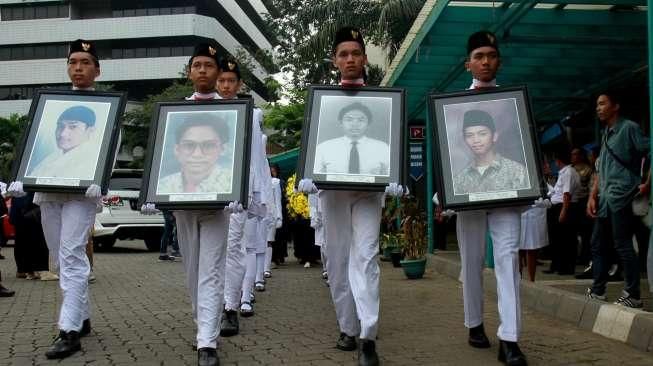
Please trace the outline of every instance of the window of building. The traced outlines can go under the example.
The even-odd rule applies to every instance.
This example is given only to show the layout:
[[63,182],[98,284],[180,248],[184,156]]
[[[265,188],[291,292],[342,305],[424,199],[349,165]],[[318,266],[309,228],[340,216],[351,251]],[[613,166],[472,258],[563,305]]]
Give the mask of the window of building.
[[69,4],[62,4],[60,5],[35,5],[27,6],[23,5],[2,7],[1,9],[0,16],[2,21],[30,20],[33,19],[62,18],[69,18]]
[[47,18],[47,8],[42,6],[38,6],[40,7],[35,7],[35,18],[38,19],[43,19]]
[[135,57],[138,58],[143,58],[147,57],[147,49],[145,48],[136,48],[134,51]]
[[24,55],[23,48],[21,47],[12,47],[11,50],[11,56],[10,56],[12,60],[22,60]]
[[148,48],[147,51],[147,57],[150,58],[155,57],[159,57],[160,54],[158,46],[153,48]]

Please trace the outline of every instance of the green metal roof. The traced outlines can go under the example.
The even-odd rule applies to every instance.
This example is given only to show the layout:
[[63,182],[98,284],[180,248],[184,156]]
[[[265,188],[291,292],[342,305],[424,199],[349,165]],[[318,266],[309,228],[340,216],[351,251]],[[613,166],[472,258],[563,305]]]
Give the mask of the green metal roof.
[[428,0],[387,72],[382,85],[407,88],[407,111],[410,119],[423,117],[426,97],[430,93],[465,89],[471,84],[471,76],[464,68],[467,36],[478,30],[487,29],[495,32],[500,42],[502,65],[498,75],[498,84],[503,85],[527,84],[535,117],[539,123],[559,120],[588,102],[591,95],[606,86],[622,85],[636,77],[645,78],[648,71],[647,55],[647,0],[557,0],[535,1],[518,0],[506,1],[456,1]]
[[278,164],[280,169],[282,173],[282,178],[287,178],[290,174],[295,172],[297,166],[297,162],[299,155],[299,148],[295,148],[290,150],[277,154],[269,156],[268,161],[272,164]]

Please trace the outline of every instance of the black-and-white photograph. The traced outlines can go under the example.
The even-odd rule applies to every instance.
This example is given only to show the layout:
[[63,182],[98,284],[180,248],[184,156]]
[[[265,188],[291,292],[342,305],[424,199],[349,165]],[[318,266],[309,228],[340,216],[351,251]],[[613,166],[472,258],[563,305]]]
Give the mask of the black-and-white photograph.
[[23,149],[20,153],[21,158],[15,167],[16,175],[29,187],[40,186],[41,190],[52,191],[78,191],[92,184],[102,185],[106,171],[111,168],[115,152],[119,118],[124,108],[124,95],[119,93],[105,93],[41,90],[34,99],[30,113],[30,124],[24,139]]
[[150,133],[149,147],[141,200],[147,202],[153,203],[162,208],[192,209],[215,208],[223,207],[233,200],[246,203],[249,167],[249,157],[252,105],[251,100],[223,100],[199,103],[189,102],[157,103]]
[[392,133],[391,128],[392,98],[364,97],[353,98],[349,97],[326,96],[321,99],[321,104],[314,169],[313,173],[324,174],[343,174],[377,176],[389,177],[390,168],[390,144]]
[[310,86],[309,91],[309,102],[305,117],[302,139],[302,147],[298,170],[302,177],[312,179],[319,188],[342,189],[379,190],[390,182],[400,182],[404,180],[403,152],[404,144],[404,89],[377,88],[344,89],[336,86]]
[[540,196],[541,186],[541,179],[539,171],[539,148],[530,117],[525,88],[501,88],[483,92],[473,91],[431,96],[431,117],[434,121],[434,141],[436,145],[434,152],[436,164],[440,169],[437,178],[444,201],[448,206],[463,209],[485,206],[498,206],[511,204],[518,201]]

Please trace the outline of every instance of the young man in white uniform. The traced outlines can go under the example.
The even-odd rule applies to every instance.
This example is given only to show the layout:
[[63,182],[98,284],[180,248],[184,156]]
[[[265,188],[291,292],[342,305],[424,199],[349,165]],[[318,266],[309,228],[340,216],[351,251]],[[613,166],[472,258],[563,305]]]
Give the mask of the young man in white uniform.
[[[483,269],[485,258],[486,232],[489,231],[493,242],[493,252],[497,282],[498,303],[500,322],[497,334],[500,343],[498,360],[510,366],[527,365],[527,362],[517,343],[521,326],[521,319],[519,285],[520,280],[518,255],[520,235],[521,214],[525,207],[506,207],[493,209],[464,211],[458,213],[457,226],[457,236],[461,256],[465,325],[469,330],[468,345],[477,348],[490,348],[490,343],[483,328]],[[469,37],[467,45],[468,58],[464,65],[473,77],[473,82],[469,89],[484,89],[496,87],[496,74],[500,66],[500,56],[497,38],[493,33],[486,31],[479,31]],[[540,199],[534,203],[539,207],[545,207],[551,203]],[[434,204],[439,205],[437,193],[433,198]],[[453,215],[453,211],[448,210],[444,215]]]
[[[217,349],[224,298],[225,268],[229,219],[229,214],[242,212],[242,205],[233,201],[224,211],[206,210],[178,210],[173,212],[176,220],[179,245],[186,275],[186,284],[190,293],[194,319],[197,325],[197,339],[198,366],[212,366],[219,365]],[[219,99],[215,86],[219,71],[217,47],[214,43],[203,43],[198,45],[189,61],[188,70],[189,78],[192,82],[195,92],[185,100],[197,101]],[[154,211],[153,204],[147,204],[141,209],[146,214]]]
[[[63,298],[58,321],[59,333],[52,346],[45,354],[48,359],[58,359],[68,357],[81,349],[80,337],[89,334],[91,330],[88,285],[90,270],[90,264],[85,251],[89,233],[93,225],[97,207],[100,202],[101,192],[99,185],[91,185],[84,194],[43,193],[38,191],[34,197],[34,203],[40,206],[43,231],[54,264],[59,267],[60,278],[59,282]],[[94,90],[95,80],[100,74],[100,66],[95,47],[90,41],[77,40],[70,44],[68,59],[68,75],[72,83],[73,90]],[[24,195],[21,182],[11,183],[7,193],[14,196]],[[64,138],[57,143],[65,146],[69,142]],[[77,115],[81,114],[88,115],[88,111],[78,111]]]
[[[238,310],[240,306],[241,294],[241,289],[246,269],[246,251],[244,243],[245,224],[247,220],[254,220],[262,218],[268,211],[261,200],[261,192],[265,191],[261,178],[265,173],[265,151],[260,143],[262,136],[261,128],[262,120],[262,111],[256,107],[253,113],[251,146],[250,151],[249,202],[247,212],[235,213],[230,216],[226,265],[225,300],[225,311],[221,326],[221,335],[226,337],[238,334],[239,328]],[[238,93],[242,85],[242,81],[238,63],[230,59],[223,59],[220,63],[220,71],[217,78],[216,86],[220,99],[233,99],[238,98]]]
[[266,217],[267,227],[267,241],[268,243],[265,254],[265,266],[263,274],[264,278],[271,278],[272,244],[275,240],[276,234],[276,230],[283,225],[283,219],[281,203],[281,192],[280,179],[272,175],[271,183],[272,195],[273,199],[272,203],[274,204],[268,207],[268,216]]
[[[240,312],[242,316],[248,317],[253,315],[252,296],[252,290],[253,286],[258,291],[264,291],[265,289],[263,273],[265,264],[265,256],[267,245],[267,224],[265,220],[268,213],[268,207],[272,201],[271,176],[267,158],[264,158],[261,175],[261,183],[262,189],[261,196],[262,208],[266,210],[259,215],[250,215],[245,223],[244,232],[244,237],[246,252],[245,262],[246,268],[241,290],[241,305]],[[262,134],[261,147],[264,151],[266,145],[267,137]]]
[[[338,349],[349,351],[355,350],[357,346],[355,337],[360,336],[359,365],[379,365],[375,344],[378,328],[379,306],[379,267],[376,259],[379,249],[379,228],[384,194],[378,192],[325,190],[320,192],[320,206],[325,214],[323,221],[328,261],[327,267],[330,278],[330,289],[341,333],[336,345]],[[364,67],[367,63],[363,38],[358,29],[347,27],[341,29],[336,33],[333,48],[333,63],[340,72],[342,87],[360,87],[365,85],[364,76]],[[301,179],[297,190],[307,193],[316,193],[317,189],[310,179]],[[397,196],[404,194],[403,186],[393,183],[386,188],[386,194]]]

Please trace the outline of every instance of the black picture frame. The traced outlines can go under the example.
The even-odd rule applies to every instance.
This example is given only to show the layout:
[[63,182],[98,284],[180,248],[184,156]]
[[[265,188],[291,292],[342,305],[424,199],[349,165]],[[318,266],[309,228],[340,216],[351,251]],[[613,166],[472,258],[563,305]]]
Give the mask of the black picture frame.
[[[301,146],[297,169],[298,177],[312,179],[319,189],[340,190],[383,191],[389,183],[398,183],[403,185],[406,181],[405,154],[406,144],[405,89],[378,87],[344,88],[340,86],[322,85],[311,85],[308,89],[308,98],[302,130]],[[340,121],[340,114],[355,103],[361,104],[368,109],[357,113],[364,115],[374,123],[383,123],[383,128],[370,128],[369,122],[365,130],[354,132],[364,135],[358,141],[366,144],[359,148],[359,173],[352,173],[349,159],[351,143]],[[329,127],[337,124],[337,128]]]
[[[219,99],[221,100],[199,101],[164,102],[155,104],[151,125],[142,186],[139,203],[154,203],[158,209],[192,210],[208,209],[222,209],[233,201],[238,201],[246,208],[249,191],[249,168],[253,111],[254,105],[252,99]],[[221,134],[229,133],[229,140],[223,143],[219,155],[208,159],[216,159],[208,166],[212,171],[209,176],[203,178],[198,189],[207,189],[215,191],[184,192],[182,166],[175,152],[181,153],[182,141],[174,141],[183,129],[178,126],[198,123],[197,117],[203,115],[205,122],[207,114],[214,125],[213,129]],[[206,166],[207,162],[190,162],[186,169],[197,171]],[[194,154],[199,153],[207,155],[197,141],[192,149]],[[206,132],[195,136],[206,136]]]
[[[444,209],[463,210],[481,209],[531,204],[536,199],[544,196],[546,191],[541,166],[541,152],[526,86],[515,86],[428,95],[429,117],[433,123],[432,133],[435,179],[440,202]],[[484,160],[490,149],[497,154],[489,165],[478,167],[475,160]],[[483,129],[483,123],[487,128],[485,140],[474,133]],[[484,120],[484,115],[479,116],[477,110],[488,114],[491,122],[479,122]],[[494,126],[494,131],[487,136],[490,126]],[[462,128],[465,120],[469,123],[466,129]]]
[[[17,156],[12,169],[14,180],[23,182],[25,191],[71,193],[84,193],[90,185],[98,185],[106,192],[114,162],[120,131],[120,121],[126,105],[126,94],[120,92],[37,89],[33,98],[28,117],[29,121],[17,150]],[[80,118],[73,123],[66,123],[71,118]]]

